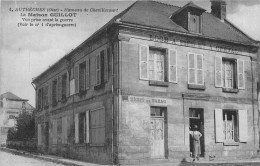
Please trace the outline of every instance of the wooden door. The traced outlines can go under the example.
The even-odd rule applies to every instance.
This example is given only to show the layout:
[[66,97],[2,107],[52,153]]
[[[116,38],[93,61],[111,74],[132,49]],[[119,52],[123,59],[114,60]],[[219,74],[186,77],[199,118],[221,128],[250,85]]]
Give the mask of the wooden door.
[[151,120],[151,158],[165,158],[165,154],[164,139],[164,118],[162,117],[152,117]]

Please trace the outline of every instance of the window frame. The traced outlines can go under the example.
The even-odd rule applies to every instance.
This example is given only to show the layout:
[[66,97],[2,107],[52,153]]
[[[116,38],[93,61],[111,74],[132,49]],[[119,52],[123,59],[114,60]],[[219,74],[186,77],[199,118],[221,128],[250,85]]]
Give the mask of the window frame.
[[[231,89],[238,89],[238,83],[237,74],[238,76],[237,67],[237,60],[235,59],[230,58],[222,57],[222,64],[221,62],[222,68],[222,88]],[[226,72],[225,68],[223,64],[225,62],[230,62],[233,66],[232,71],[233,69],[232,74],[232,87],[226,87],[225,85],[226,77],[224,80],[223,77],[225,76],[225,72],[224,74],[223,71]]]
[[[239,131],[238,116],[239,116],[238,114],[238,110],[224,109],[222,110],[223,122],[223,139],[224,143],[227,142],[225,143],[232,142],[239,142]],[[232,137],[234,138],[230,139],[227,139],[228,131],[229,133],[227,125],[228,122],[227,117],[228,115],[226,114],[230,114],[232,117],[232,125],[233,129],[232,130],[233,132]],[[233,118],[234,115],[234,120]]]

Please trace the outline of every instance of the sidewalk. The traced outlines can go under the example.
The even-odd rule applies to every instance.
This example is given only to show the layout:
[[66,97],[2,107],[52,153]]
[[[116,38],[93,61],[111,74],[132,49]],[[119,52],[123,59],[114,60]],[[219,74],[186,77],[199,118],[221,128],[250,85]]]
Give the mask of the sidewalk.
[[[74,160],[52,155],[45,155],[41,154],[31,153],[24,151],[6,148],[0,147],[0,150],[3,151],[10,153],[16,154],[17,155],[21,155],[29,157],[52,162],[69,166],[100,166],[101,164],[90,163]],[[260,158],[254,158],[250,159],[232,160],[225,160],[221,161],[217,160],[209,161],[203,160],[197,161],[194,163],[195,165],[199,165],[200,164],[205,165],[210,164],[208,165],[214,164],[212,165],[220,164],[224,165],[222,164],[243,163],[259,163],[260,166]],[[163,166],[173,166],[188,165],[192,165],[194,164],[191,162],[182,162],[184,163],[176,162],[167,162],[163,163],[156,163],[142,164],[138,166],[154,166],[158,165]]]
[[[32,153],[24,151],[13,149],[6,148],[0,147],[0,150],[5,152],[12,153],[18,155],[20,155],[37,159],[42,160],[49,161],[54,163],[61,164],[69,166],[99,166],[102,164],[89,163],[75,160],[63,158],[63,157],[51,155],[37,154]],[[105,166],[107,165],[102,165]],[[109,166],[111,166],[110,164]]]

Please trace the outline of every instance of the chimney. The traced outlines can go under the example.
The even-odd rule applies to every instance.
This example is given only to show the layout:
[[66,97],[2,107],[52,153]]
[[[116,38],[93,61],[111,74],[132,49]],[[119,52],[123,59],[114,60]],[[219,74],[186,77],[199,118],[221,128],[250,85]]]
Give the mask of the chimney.
[[211,14],[212,14],[217,17],[223,21],[226,17],[226,4],[225,0],[211,0]]

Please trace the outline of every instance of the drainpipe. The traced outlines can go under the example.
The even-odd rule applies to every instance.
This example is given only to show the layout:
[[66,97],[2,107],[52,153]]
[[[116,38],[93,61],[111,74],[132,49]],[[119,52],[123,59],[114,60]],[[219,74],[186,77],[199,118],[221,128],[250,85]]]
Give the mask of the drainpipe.
[[114,43],[112,38],[111,41],[111,72],[112,78],[111,76],[112,82],[111,90],[112,96],[112,104],[111,108],[112,110],[111,109],[112,113],[112,147],[111,152],[112,150],[111,160],[112,158],[112,164],[114,164]]
[[185,105],[184,101],[185,103],[184,94],[182,94],[183,106],[183,117],[184,131],[184,146],[186,142],[185,141],[186,131],[185,118]]
[[251,65],[251,70],[252,84],[252,103],[253,117],[253,124],[254,138],[254,145],[255,143],[255,134],[256,136],[255,131],[255,116],[254,101],[254,81],[253,66],[252,57],[250,57]]

